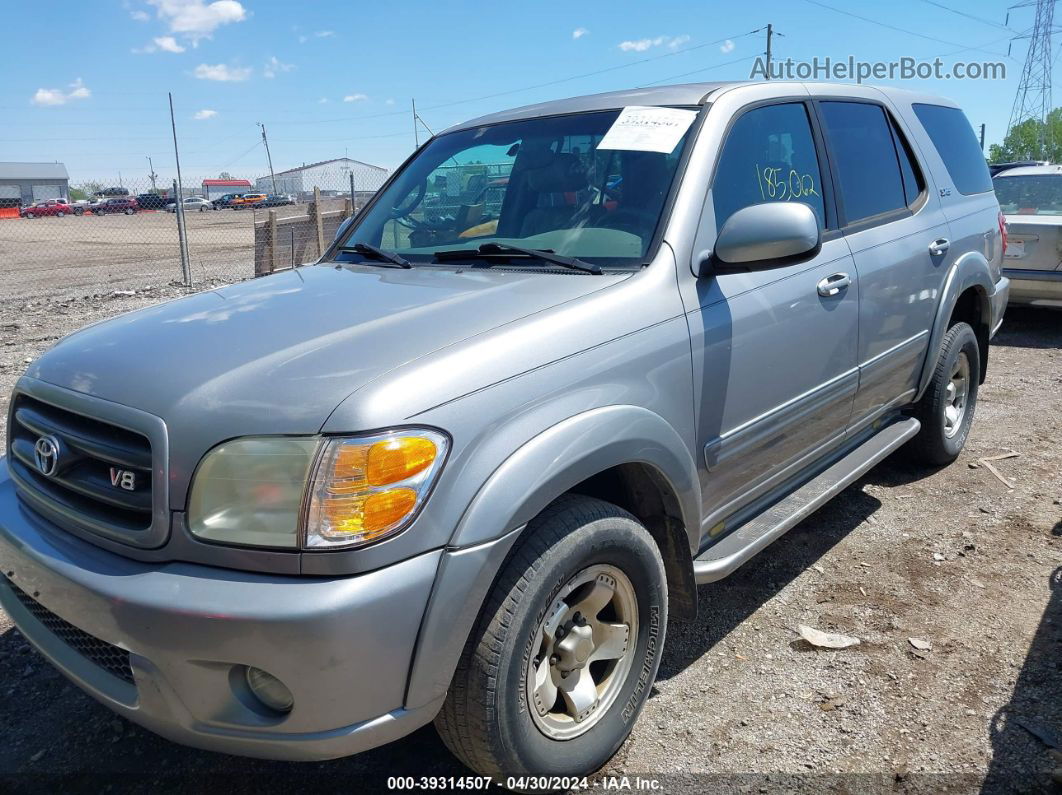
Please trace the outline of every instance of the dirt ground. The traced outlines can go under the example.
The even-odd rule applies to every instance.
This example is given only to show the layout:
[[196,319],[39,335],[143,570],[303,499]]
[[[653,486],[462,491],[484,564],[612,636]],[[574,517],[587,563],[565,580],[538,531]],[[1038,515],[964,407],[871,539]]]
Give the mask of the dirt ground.
[[[940,471],[915,470],[898,458],[889,459],[730,578],[699,590],[701,615],[693,624],[669,626],[660,677],[632,736],[601,775],[641,777],[657,782],[659,792],[1046,792],[1062,755],[1049,749],[1062,732],[1062,313],[1012,308],[992,348],[988,380],[981,390],[974,429],[960,461]],[[120,719],[70,685],[39,656],[0,613],[0,788],[12,790],[229,791],[383,791],[388,775],[465,775],[429,727],[397,743],[348,759],[320,764],[287,764],[243,759],[180,747]],[[180,294],[168,287],[141,293],[55,302],[0,299],[0,413],[18,373],[61,334],[96,320]],[[798,624],[857,636],[861,644],[841,651],[815,651],[797,636]],[[1014,486],[1004,485],[979,459],[1009,452],[1019,455],[991,462]],[[623,779],[595,778],[597,789]]]
[[[126,215],[48,217],[33,219],[0,219],[0,298],[32,298],[38,296],[75,296],[95,292],[135,289],[182,280],[176,216],[171,213],[158,211]],[[193,281],[199,283],[216,278],[234,280],[253,277],[254,261],[254,223],[263,221],[263,211],[229,210],[186,213],[189,257]],[[277,207],[278,217],[307,214],[307,204]],[[343,207],[343,200],[325,200],[321,206],[325,212]]]

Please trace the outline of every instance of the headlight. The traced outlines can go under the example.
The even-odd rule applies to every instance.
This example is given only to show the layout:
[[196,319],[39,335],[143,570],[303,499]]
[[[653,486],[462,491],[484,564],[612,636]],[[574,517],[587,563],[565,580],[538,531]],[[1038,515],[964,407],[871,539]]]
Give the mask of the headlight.
[[388,432],[360,438],[329,440],[318,464],[310,489],[310,498],[306,524],[305,543],[307,548],[345,547],[366,544],[397,533],[409,523],[425,499],[442,465],[447,449],[447,437],[435,431],[417,429]]
[[427,429],[403,429],[361,437],[331,438],[260,437],[239,439],[217,446],[204,457],[193,482],[189,503],[188,527],[195,536],[220,543],[273,547],[299,548],[321,549],[360,546],[392,535],[407,527],[423,503],[443,463],[449,445],[446,435]]

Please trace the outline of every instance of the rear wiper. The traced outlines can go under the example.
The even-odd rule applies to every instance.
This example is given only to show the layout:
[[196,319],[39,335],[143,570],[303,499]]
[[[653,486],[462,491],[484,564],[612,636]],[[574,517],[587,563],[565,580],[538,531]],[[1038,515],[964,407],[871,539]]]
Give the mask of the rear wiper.
[[486,243],[475,249],[441,250],[434,252],[434,256],[441,261],[456,259],[493,257],[506,257],[512,254],[534,258],[564,267],[599,275],[603,273],[598,265],[586,262],[577,258],[560,255],[548,249],[531,249],[504,243]]
[[360,254],[367,258],[390,263],[405,269],[409,269],[414,266],[407,260],[396,253],[384,250],[370,244],[359,242],[351,246],[343,246],[339,247],[339,251],[348,251]]

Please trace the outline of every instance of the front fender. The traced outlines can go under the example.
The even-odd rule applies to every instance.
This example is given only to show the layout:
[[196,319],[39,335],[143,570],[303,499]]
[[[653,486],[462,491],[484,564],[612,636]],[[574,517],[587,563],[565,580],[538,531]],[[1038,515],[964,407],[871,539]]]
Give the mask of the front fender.
[[[916,400],[920,399],[929,384],[938,362],[942,340],[948,329],[948,324],[960,295],[970,288],[974,288],[981,306],[981,316],[987,328],[984,333],[987,341],[987,331],[993,327],[993,311],[990,298],[997,290],[989,262],[980,251],[970,251],[957,258],[950,267],[945,277],[932,328],[925,361],[921,372]],[[982,330],[974,329],[980,335]]]
[[525,443],[497,468],[473,499],[451,537],[450,547],[463,547],[482,543],[529,521],[557,497],[587,478],[619,464],[640,463],[652,466],[665,478],[677,497],[692,552],[699,546],[700,493],[695,464],[687,447],[675,429],[657,414],[641,407],[616,405],[590,410],[561,421]]
[[527,522],[559,496],[587,478],[618,464],[640,463],[652,466],[667,480],[677,498],[691,552],[698,547],[700,495],[695,463],[678,433],[661,416],[641,407],[616,405],[590,410],[561,421],[526,442],[498,467],[474,497],[455,530],[441,562],[415,650],[405,706],[425,706],[445,694],[471,629],[509,552],[522,533]]

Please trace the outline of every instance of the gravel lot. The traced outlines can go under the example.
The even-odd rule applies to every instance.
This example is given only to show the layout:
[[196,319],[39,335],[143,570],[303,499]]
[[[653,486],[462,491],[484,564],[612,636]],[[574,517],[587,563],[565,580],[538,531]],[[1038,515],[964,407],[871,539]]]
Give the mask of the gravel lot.
[[[135,289],[182,280],[176,217],[168,212],[154,211],[128,215],[48,217],[33,219],[0,219],[0,296],[28,299],[39,296],[68,297],[94,292]],[[213,279],[238,280],[254,276],[254,223],[264,221],[265,210],[187,212],[189,257],[193,281],[199,283]],[[308,204],[276,207],[278,218],[308,214]],[[326,199],[321,202],[324,213],[343,208],[342,199]]]
[[[1062,756],[1025,728],[1062,735],[1062,408],[1062,313],[1011,309],[996,340],[973,431],[961,460],[941,471],[914,470],[894,456],[726,581],[700,589],[701,616],[694,624],[670,626],[659,680],[632,737],[603,774],[654,777],[666,792],[1048,791]],[[352,758],[324,764],[285,764],[241,759],[176,746],[116,717],[69,684],[36,654],[0,612],[0,788],[30,790],[84,789],[133,791],[184,790],[384,790],[387,775],[464,775],[429,727],[400,742]],[[7,393],[27,362],[61,335],[90,322],[181,294],[177,288],[59,301],[13,300],[0,274],[0,410],[6,412]],[[8,228],[44,229],[51,223],[97,229],[104,225],[172,223],[172,216],[53,220],[0,226],[0,261],[8,261]],[[798,623],[857,636],[861,645],[840,651],[816,651],[797,637]],[[209,213],[204,220],[237,239],[251,214]],[[1006,487],[978,459],[1011,451],[1019,456],[992,462],[1015,486]],[[927,640],[929,650],[917,650],[908,639]]]

